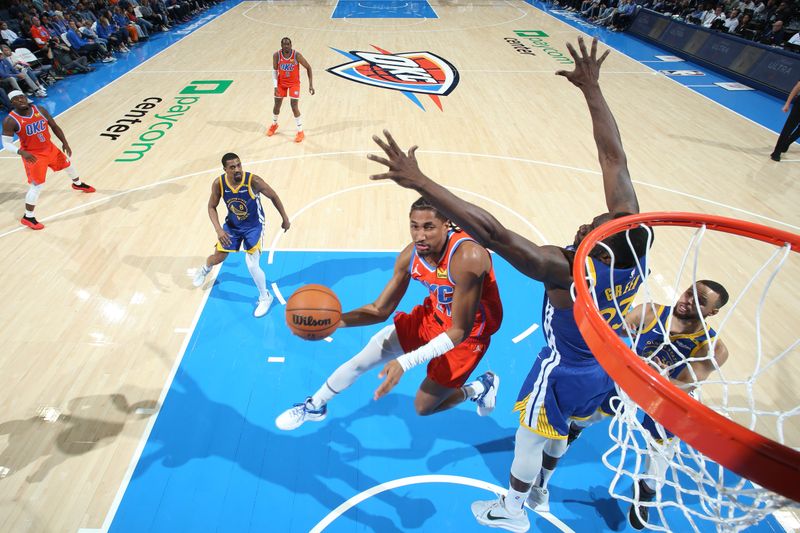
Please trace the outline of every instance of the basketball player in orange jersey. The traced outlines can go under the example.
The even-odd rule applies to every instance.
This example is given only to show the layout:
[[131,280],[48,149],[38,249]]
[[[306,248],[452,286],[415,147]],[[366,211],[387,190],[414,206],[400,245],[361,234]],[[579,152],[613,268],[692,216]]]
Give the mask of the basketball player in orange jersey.
[[303,142],[304,135],[299,107],[300,89],[300,77],[299,66],[302,65],[306,69],[308,77],[310,94],[314,95],[312,68],[303,56],[297,51],[292,49],[291,39],[285,36],[281,41],[281,49],[273,54],[273,71],[274,95],[273,122],[266,132],[267,136],[273,136],[278,127],[278,117],[283,100],[288,94],[297,128],[295,143]]
[[[34,230],[42,230],[45,226],[35,219],[34,210],[45,181],[48,167],[56,171],[65,170],[72,181],[72,189],[86,193],[94,193],[95,189],[80,180],[77,172],[68,158],[73,154],[64,133],[47,111],[32,104],[21,91],[13,91],[8,95],[14,108],[3,121],[2,149],[21,156],[30,186],[25,199],[25,214],[21,220],[22,224]],[[50,141],[50,128],[62,143],[63,153]],[[20,138],[20,147],[15,146],[13,142],[14,133]]]
[[384,322],[395,310],[407,290],[411,280],[420,281],[429,291],[429,296],[409,313],[396,313],[393,322],[374,335],[362,351],[335,370],[316,393],[277,417],[276,426],[283,430],[293,430],[307,421],[322,421],[327,415],[327,402],[354,383],[358,377],[379,365],[385,365],[379,376],[385,379],[373,395],[376,400],[390,391],[410,368],[427,362],[427,373],[418,390],[414,401],[416,412],[424,416],[448,409],[468,399],[477,402],[478,415],[485,416],[494,409],[500,378],[489,371],[465,386],[466,380],[485,354],[492,334],[499,329],[502,319],[502,306],[489,252],[461,230],[453,230],[447,218],[421,197],[412,204],[409,217],[412,242],[404,248],[396,260],[392,277],[375,301],[342,315],[340,327],[364,326]]

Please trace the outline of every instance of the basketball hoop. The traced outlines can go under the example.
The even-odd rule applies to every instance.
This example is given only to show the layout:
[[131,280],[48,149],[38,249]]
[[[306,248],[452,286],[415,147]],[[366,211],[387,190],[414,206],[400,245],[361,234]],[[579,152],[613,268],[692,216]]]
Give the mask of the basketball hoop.
[[[765,368],[788,362],[790,353],[799,345],[797,339],[766,365],[762,365],[762,309],[769,289],[791,252],[800,252],[800,236],[761,225],[723,217],[692,213],[655,212],[628,216],[612,220],[595,229],[583,240],[576,253],[573,272],[575,283],[574,315],[583,337],[599,362],[619,387],[620,404],[609,432],[616,445],[604,457],[604,462],[617,473],[614,483],[624,474],[638,480],[641,458],[664,452],[664,442],[649,436],[642,437],[636,411],[640,408],[680,439],[679,447],[691,453],[670,452],[667,462],[676,472],[669,484],[676,492],[671,502],[663,492],[652,505],[665,522],[663,508],[671,506],[681,508],[682,514],[713,521],[720,530],[735,530],[754,523],[781,506],[800,501],[800,459],[800,442],[788,443],[784,436],[784,420],[800,414],[796,395],[790,407],[775,414],[774,439],[755,431],[764,410],[754,407],[757,399],[752,383]],[[697,280],[699,246],[706,232],[729,234],[772,245],[772,255],[745,284],[745,289],[733,291],[743,297],[769,269],[768,264],[779,263],[767,280],[755,307],[756,374],[737,382],[751,392],[744,408],[728,408],[727,386],[735,383],[716,367],[718,376],[697,384],[698,393],[706,382],[724,388],[724,400],[720,407],[704,405],[674,384],[637,354],[608,325],[599,312],[588,283],[577,282],[588,279],[586,264],[589,253],[606,237],[640,226],[652,227],[697,228],[678,272],[678,285],[691,247],[696,246],[692,284]],[[753,483],[753,488],[742,479],[728,484],[723,473],[711,473],[720,466]],[[681,494],[690,494],[701,502],[699,511],[685,509]],[[751,356],[747,348],[738,345],[730,349],[733,358]],[[749,428],[732,420],[731,412],[749,417]],[[741,302],[738,298],[722,322],[723,327]],[[700,487],[680,481],[687,472]],[[637,499],[614,493],[612,485],[612,495],[635,504]],[[647,264],[657,276],[659,269],[648,257]],[[620,456],[617,464],[609,464],[612,451]],[[678,263],[679,253],[671,257],[671,268]],[[708,485],[715,485],[713,498],[707,494]],[[644,290],[640,290],[639,297],[653,298]],[[725,334],[721,325],[716,331],[721,338]],[[653,529],[670,530],[665,523]],[[688,456],[695,465],[685,465]],[[730,270],[739,263],[734,257]],[[785,295],[794,303],[797,296]]]

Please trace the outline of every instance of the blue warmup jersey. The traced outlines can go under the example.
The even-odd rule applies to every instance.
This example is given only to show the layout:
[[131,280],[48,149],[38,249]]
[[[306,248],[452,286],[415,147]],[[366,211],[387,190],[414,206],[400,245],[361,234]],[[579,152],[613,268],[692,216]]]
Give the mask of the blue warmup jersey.
[[[572,308],[558,309],[553,306],[545,293],[542,316],[543,331],[547,345],[542,349],[521,389],[515,409],[520,411],[520,422],[533,431],[550,438],[566,438],[569,428],[569,418],[588,418],[601,403],[609,390],[613,389],[613,383],[597,361],[582,336],[575,320]],[[645,257],[639,259],[639,264],[631,268],[614,268],[590,257],[587,270],[592,281],[591,288],[600,313],[614,331],[622,327],[624,316],[628,311],[647,272]]]

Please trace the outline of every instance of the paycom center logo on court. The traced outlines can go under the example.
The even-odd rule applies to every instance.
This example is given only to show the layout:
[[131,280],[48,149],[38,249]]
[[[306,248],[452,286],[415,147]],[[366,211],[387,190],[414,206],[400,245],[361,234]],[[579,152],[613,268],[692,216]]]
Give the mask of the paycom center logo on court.
[[381,88],[399,91],[421,109],[425,109],[416,95],[420,94],[428,96],[441,111],[443,109],[439,97],[449,95],[459,83],[459,73],[451,63],[437,55],[427,51],[394,53],[372,45],[378,52],[358,51],[346,52],[335,48],[331,48],[352,61],[327,69],[330,73],[354,82]]

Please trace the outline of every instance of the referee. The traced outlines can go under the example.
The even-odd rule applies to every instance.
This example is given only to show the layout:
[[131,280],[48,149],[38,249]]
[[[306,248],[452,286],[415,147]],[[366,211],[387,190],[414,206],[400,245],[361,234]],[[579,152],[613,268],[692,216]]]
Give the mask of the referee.
[[[791,145],[800,137],[800,105],[796,101],[793,105],[792,103],[800,91],[800,81],[798,81],[790,93],[782,109],[783,113],[790,112],[780,134],[774,149],[770,156],[773,161],[780,161],[781,154],[786,152]],[[791,103],[791,111],[788,110]]]

